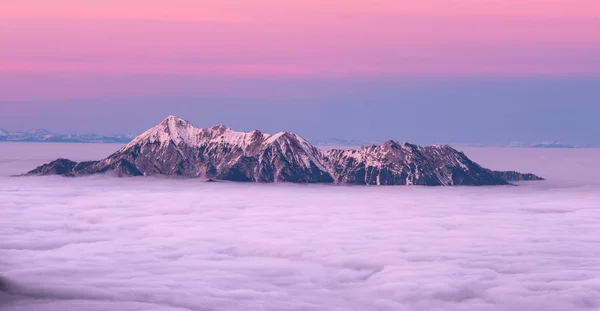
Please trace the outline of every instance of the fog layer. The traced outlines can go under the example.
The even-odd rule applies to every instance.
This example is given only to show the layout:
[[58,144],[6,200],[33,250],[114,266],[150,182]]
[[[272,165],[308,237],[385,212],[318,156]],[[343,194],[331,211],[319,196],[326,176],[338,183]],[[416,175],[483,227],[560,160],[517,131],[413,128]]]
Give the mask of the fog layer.
[[[553,177],[546,182],[526,183],[518,187],[466,187],[444,188],[408,187],[355,187],[323,185],[208,183],[192,180],[156,178],[113,178],[100,176],[74,179],[55,177],[0,178],[0,309],[13,311],[118,310],[503,310],[597,310],[600,306],[600,186],[582,170],[571,175],[561,174],[551,166],[542,171],[524,170]],[[42,144],[24,145],[27,151],[12,157],[14,165],[3,164],[2,177],[31,160],[26,155],[38,147],[35,158],[55,156]],[[499,158],[515,160],[514,149],[504,149],[503,153],[482,151],[475,160],[503,165]],[[598,165],[598,152],[578,156]],[[538,163],[532,154],[521,163]],[[579,166],[564,160],[561,165]]]

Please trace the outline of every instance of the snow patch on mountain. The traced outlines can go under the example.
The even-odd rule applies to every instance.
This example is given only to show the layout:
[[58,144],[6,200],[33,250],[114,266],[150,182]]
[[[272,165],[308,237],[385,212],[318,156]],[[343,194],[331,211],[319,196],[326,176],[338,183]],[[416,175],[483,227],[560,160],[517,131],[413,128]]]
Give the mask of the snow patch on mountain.
[[159,124],[138,136],[122,149],[125,150],[142,143],[157,143],[161,145],[172,143],[176,145],[183,144],[192,147],[196,147],[213,143],[227,144],[243,148],[257,141],[263,142],[271,136],[260,132],[261,131],[242,132],[234,131],[224,125],[218,125],[208,128],[198,128],[194,126],[189,122],[175,116],[169,116]]

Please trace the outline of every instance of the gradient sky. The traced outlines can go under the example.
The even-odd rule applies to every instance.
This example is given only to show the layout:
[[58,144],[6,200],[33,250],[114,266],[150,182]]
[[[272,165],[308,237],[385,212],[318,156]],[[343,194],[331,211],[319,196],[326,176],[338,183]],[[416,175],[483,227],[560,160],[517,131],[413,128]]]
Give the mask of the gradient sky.
[[425,143],[456,141],[499,143],[505,142],[559,140],[576,143],[599,143],[600,123],[592,116],[600,114],[600,3],[596,0],[359,0],[257,0],[253,1],[215,0],[1,0],[0,7],[0,127],[13,131],[38,126],[59,132],[139,132],[169,114],[176,114],[202,127],[222,123],[238,129],[292,130],[313,138],[338,137],[365,140],[399,139]]

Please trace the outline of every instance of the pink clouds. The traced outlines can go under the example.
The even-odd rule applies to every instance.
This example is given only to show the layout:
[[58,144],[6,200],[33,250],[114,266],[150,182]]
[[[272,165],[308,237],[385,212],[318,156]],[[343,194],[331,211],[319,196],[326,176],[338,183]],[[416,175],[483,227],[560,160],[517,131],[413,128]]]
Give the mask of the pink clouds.
[[251,21],[245,16],[226,11],[216,11],[209,8],[199,7],[188,8],[177,5],[177,1],[169,2],[165,1],[160,5],[136,1],[123,1],[119,2],[111,1],[102,2],[82,1],[39,1],[28,0],[19,2],[0,3],[0,17],[4,19],[24,19],[28,20],[37,19],[95,20],[170,20],[179,21],[183,20],[231,23],[245,23]]
[[74,73],[72,72],[91,74],[95,73],[104,74],[121,74],[125,72],[133,74],[173,74],[177,75],[226,76],[253,77],[259,76],[266,77],[288,76],[299,75],[301,76],[311,74],[308,69],[300,67],[266,64],[238,64],[234,65],[212,64],[191,64],[171,62],[164,62],[148,61],[144,62],[136,61],[110,61],[106,62],[84,61],[36,61],[32,62],[24,61],[10,61],[12,62],[0,63],[0,68],[7,72],[35,73]]
[[359,0],[300,0],[286,1],[264,0],[242,2],[235,0],[208,1],[200,0],[145,1],[139,0],[78,1],[74,0],[7,0],[0,3],[0,73],[43,73],[192,75],[246,77],[339,77],[407,75],[589,75],[600,74],[600,3],[596,0],[427,0],[420,1],[390,0],[363,1]]
[[262,21],[269,18],[282,22],[290,19],[298,21],[324,14],[412,14],[533,16],[549,18],[600,18],[600,4],[594,0],[424,0],[419,1],[405,0],[375,0],[371,1],[355,0],[340,1],[336,0],[293,0],[289,1],[269,0],[246,1],[230,0],[213,1],[209,0],[172,0],[168,1],[116,0],[92,1],[66,0],[7,0],[0,4],[0,18],[26,18],[113,19],[190,20],[236,22]]
[[[400,44],[385,45],[374,43],[362,46],[326,44],[303,46],[299,44],[282,47],[274,47],[266,54],[260,44],[255,49],[249,48],[241,55],[237,52],[242,51],[234,46],[225,52],[217,47],[206,46],[200,55],[194,55],[194,48],[182,49],[180,53],[172,53],[167,50],[153,49],[153,53],[126,53],[120,54],[100,49],[86,53],[52,52],[44,55],[32,53],[27,57],[15,58],[0,62],[0,68],[6,73],[46,74],[51,73],[110,74],[151,74],[249,78],[256,77],[272,78],[311,77],[322,77],[326,78],[345,77],[373,78],[391,76],[453,75],[458,76],[500,75],[593,75],[600,72],[600,62],[586,63],[588,59],[598,59],[598,54],[587,44],[533,43],[510,44],[494,43],[466,42],[462,44],[438,44],[414,43],[408,48]],[[352,49],[352,53],[344,53],[348,49]],[[168,46],[176,46],[175,41]]]

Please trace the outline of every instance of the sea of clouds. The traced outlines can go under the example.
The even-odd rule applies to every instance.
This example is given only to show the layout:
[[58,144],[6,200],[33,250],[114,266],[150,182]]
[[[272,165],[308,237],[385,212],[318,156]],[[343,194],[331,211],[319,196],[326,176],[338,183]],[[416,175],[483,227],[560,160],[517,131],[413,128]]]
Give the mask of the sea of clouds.
[[[9,178],[65,153],[60,144],[0,144],[0,310],[20,311],[259,310],[587,310],[600,310],[600,179],[595,174],[600,166],[600,150],[568,150],[470,149],[465,152],[479,162],[498,169],[518,169],[546,176],[549,181],[525,183],[518,187],[373,187],[318,185],[209,183],[193,180],[158,178],[115,178],[98,176],[85,178],[37,177]],[[100,158],[117,149],[113,145],[68,145],[75,160]]]

